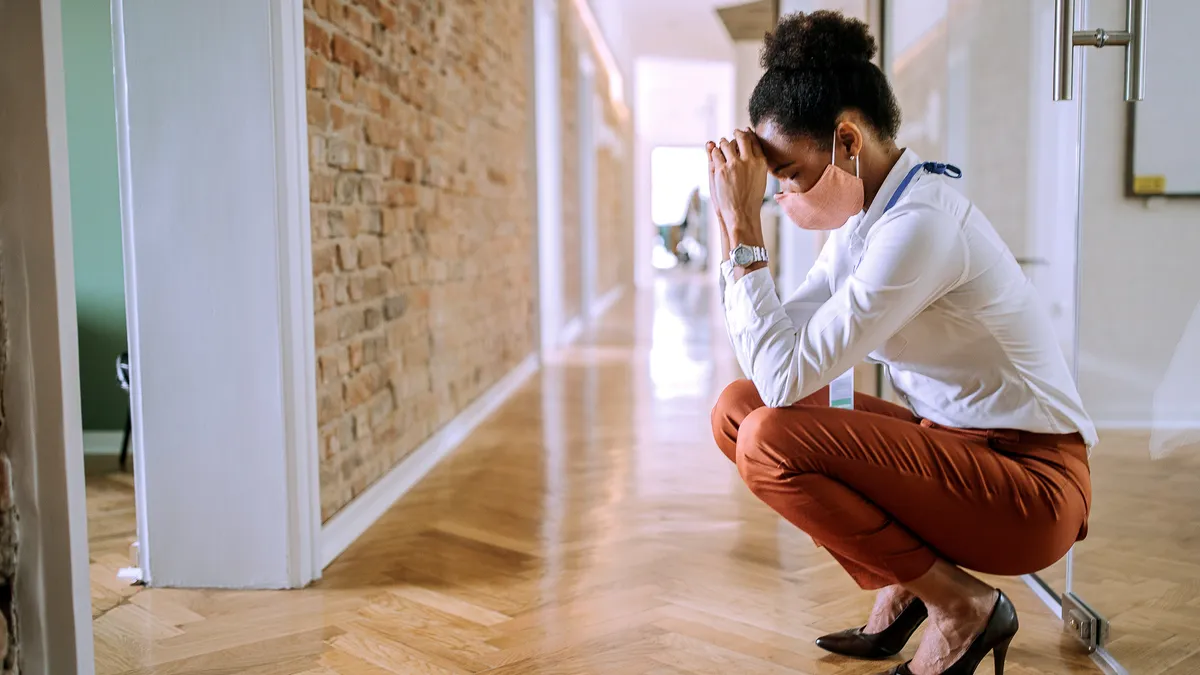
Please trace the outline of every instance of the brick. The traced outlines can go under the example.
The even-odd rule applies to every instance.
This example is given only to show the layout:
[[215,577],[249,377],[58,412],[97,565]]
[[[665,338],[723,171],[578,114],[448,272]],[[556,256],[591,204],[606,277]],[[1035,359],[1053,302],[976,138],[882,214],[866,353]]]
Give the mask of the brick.
[[362,224],[361,231],[368,234],[377,235],[383,233],[383,212],[379,209],[369,209],[362,213]]
[[325,216],[326,225],[325,230],[329,238],[343,238],[348,236],[345,220],[345,212],[341,209],[331,209]]
[[388,321],[397,319],[403,316],[407,310],[408,306],[408,300],[407,296],[401,295],[387,298],[384,305],[384,316]]
[[311,90],[324,90],[329,86],[328,63],[322,58],[310,58],[307,60],[306,73],[306,80],[307,88]]
[[399,135],[395,128],[391,123],[376,117],[370,117],[366,119],[364,127],[366,142],[375,146],[392,147],[399,144]]
[[354,76],[352,72],[344,71],[340,74],[338,85],[338,94],[341,100],[345,102],[353,102],[355,98],[355,93]]
[[363,300],[374,300],[384,296],[386,291],[389,274],[387,270],[383,269],[377,269],[370,272],[364,277],[363,290]]
[[331,203],[334,197],[335,180],[333,176],[327,175],[318,175],[314,173],[310,178],[310,201],[314,203]]
[[331,308],[335,305],[335,280],[332,275],[325,275],[314,281],[314,309],[318,312]]
[[339,382],[342,374],[338,364],[338,355],[334,352],[324,352],[318,356],[318,382],[323,385],[332,382]]
[[339,102],[335,102],[328,105],[329,128],[339,135],[346,139],[348,147],[349,142],[353,140],[353,113],[346,106]]
[[336,456],[340,450],[340,445],[337,441],[337,438],[333,428],[326,427],[319,430],[319,445],[321,453],[322,463]]
[[383,320],[382,308],[371,306],[363,310],[363,324],[366,330],[372,330],[379,326]]
[[416,177],[416,164],[413,158],[399,154],[392,160],[391,177],[408,183],[412,183]]
[[344,387],[344,399],[346,408],[354,408],[366,402],[379,391],[383,384],[381,373],[378,367],[369,366],[364,368],[345,382]]
[[318,276],[329,273],[333,273],[335,271],[338,252],[337,246],[331,243],[314,244],[312,251],[314,275]]
[[377,14],[382,27],[386,30],[390,31],[395,29],[399,24],[399,18],[396,11],[386,6],[382,6]]
[[340,269],[346,271],[358,269],[358,251],[354,241],[342,241],[337,244],[337,250]]
[[345,276],[339,276],[333,281],[334,299],[335,305],[344,305],[350,303],[350,293],[349,289],[350,283],[350,278]]
[[320,387],[318,391],[318,419],[328,419],[335,418],[344,411],[342,387],[340,380],[328,385]]
[[331,142],[328,148],[328,162],[331,167],[342,169],[350,169],[354,168],[355,162],[356,150],[353,144],[348,141],[339,139]]
[[366,326],[364,312],[357,308],[348,308],[341,311],[337,321],[337,338],[343,340],[349,338],[362,332]]
[[332,61],[351,67],[356,76],[368,72],[370,57],[365,51],[350,38],[340,34],[334,34],[332,40]]
[[320,166],[326,164],[326,141],[324,137],[309,133],[309,160],[310,166]]
[[314,321],[315,347],[319,349],[332,344],[338,339],[337,334],[337,324],[334,316],[330,313],[326,312],[315,317]]
[[359,195],[359,186],[362,179],[358,174],[344,174],[338,176],[335,182],[334,190],[335,194],[335,199],[338,204],[349,205],[355,203]]
[[384,200],[384,193],[382,179],[371,177],[363,177],[359,184],[359,194],[361,203],[374,206],[381,204]]
[[410,184],[389,184],[385,189],[386,197],[384,202],[387,206],[394,207],[415,206],[418,202],[418,198],[416,187]]
[[367,147],[360,154],[361,168],[365,173],[374,174],[381,174],[383,163],[383,152],[380,148]]
[[[364,298],[364,279],[362,275],[357,275],[349,279],[348,293],[350,302],[361,302]],[[361,259],[361,250],[360,257]]]
[[367,235],[359,237],[356,242],[359,253],[359,267],[366,269],[378,266],[382,261],[381,240],[377,237]]
[[307,106],[307,120],[309,125],[323,129],[329,127],[329,106],[325,99],[321,94],[313,92],[309,92]]
[[305,22],[305,43],[306,49],[310,50],[318,55],[327,59],[332,56],[331,35],[321,27],[311,22]]

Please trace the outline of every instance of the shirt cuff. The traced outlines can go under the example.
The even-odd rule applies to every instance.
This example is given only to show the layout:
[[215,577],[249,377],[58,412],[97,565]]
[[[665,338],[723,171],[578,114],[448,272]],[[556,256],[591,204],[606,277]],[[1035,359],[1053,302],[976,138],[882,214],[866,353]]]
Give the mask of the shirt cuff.
[[745,274],[740,279],[727,284],[725,292],[726,317],[730,331],[737,335],[747,331],[763,318],[773,315],[782,307],[769,268],[762,268]]

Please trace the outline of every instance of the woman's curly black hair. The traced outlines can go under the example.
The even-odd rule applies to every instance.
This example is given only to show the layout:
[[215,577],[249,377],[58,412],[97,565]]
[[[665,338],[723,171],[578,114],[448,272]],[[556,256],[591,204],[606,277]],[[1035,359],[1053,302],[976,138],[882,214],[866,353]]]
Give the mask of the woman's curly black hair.
[[766,35],[760,59],[765,72],[753,91],[749,106],[751,121],[756,126],[763,120],[773,120],[788,136],[808,136],[823,147],[830,147],[839,114],[852,108],[864,115],[882,139],[895,138],[901,122],[901,112],[885,75],[871,60],[877,52],[877,46],[865,23],[833,11],[822,10],[809,13],[796,13],[783,17],[774,31]]

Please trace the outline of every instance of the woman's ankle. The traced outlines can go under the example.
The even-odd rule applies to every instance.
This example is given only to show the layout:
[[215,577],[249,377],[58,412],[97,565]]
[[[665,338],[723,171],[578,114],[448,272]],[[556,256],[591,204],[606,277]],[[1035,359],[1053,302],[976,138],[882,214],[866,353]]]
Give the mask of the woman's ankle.
[[880,632],[890,626],[904,609],[916,599],[916,595],[899,585],[894,585],[881,589],[877,593],[875,603],[863,632],[870,634]]

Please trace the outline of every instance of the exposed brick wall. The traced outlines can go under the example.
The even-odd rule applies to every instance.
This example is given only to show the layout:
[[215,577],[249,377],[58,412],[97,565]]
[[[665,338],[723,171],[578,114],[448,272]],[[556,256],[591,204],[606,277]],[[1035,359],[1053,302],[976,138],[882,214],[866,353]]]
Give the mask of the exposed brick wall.
[[534,208],[528,183],[531,173],[529,147],[531,76],[528,0],[305,0],[319,423],[320,427],[322,517],[327,519],[395,465],[534,350]]
[[[598,209],[597,220],[598,257],[597,264],[597,292],[599,296],[622,287],[632,287],[634,283],[634,230],[633,135],[632,117],[626,109],[623,114],[610,100],[603,110],[603,129],[598,149],[597,166],[598,175],[597,196]],[[596,86],[608,102],[609,84],[604,70],[598,70]]]

